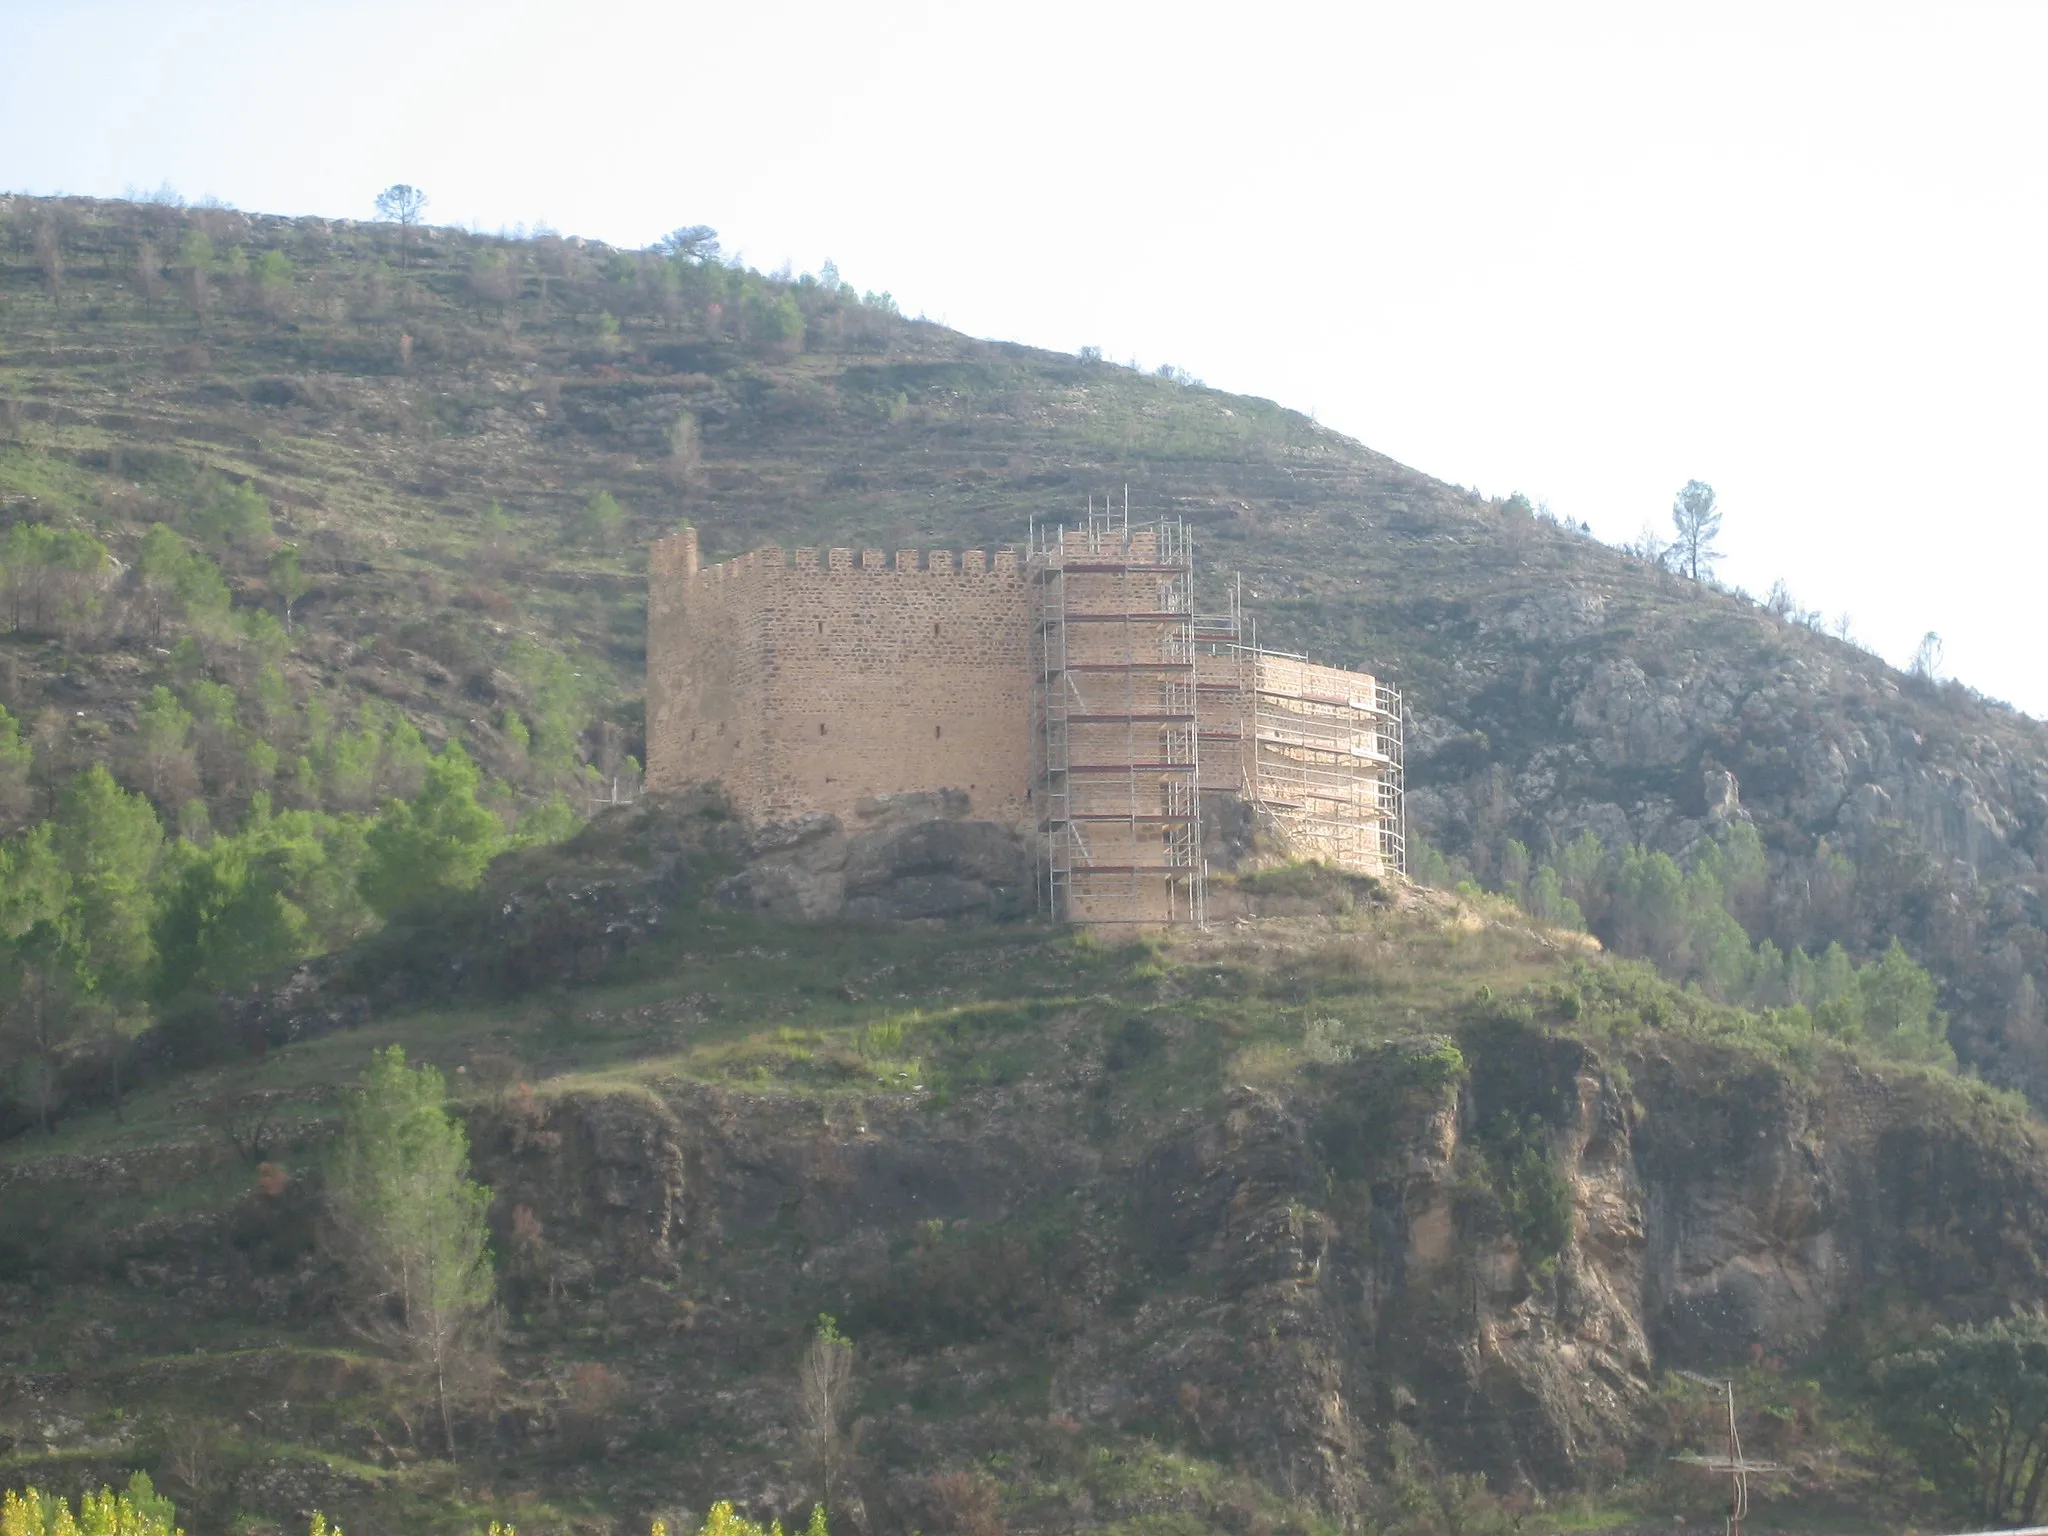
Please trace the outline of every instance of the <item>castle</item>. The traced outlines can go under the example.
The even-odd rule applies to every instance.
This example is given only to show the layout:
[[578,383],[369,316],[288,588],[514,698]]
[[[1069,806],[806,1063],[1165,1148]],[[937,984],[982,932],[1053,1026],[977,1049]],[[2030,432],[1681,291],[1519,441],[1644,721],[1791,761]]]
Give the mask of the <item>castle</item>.
[[702,566],[693,527],[655,544],[650,562],[646,783],[657,791],[716,781],[743,815],[763,824],[822,812],[849,819],[874,797],[940,790],[965,792],[974,813],[1036,842],[1041,909],[1061,919],[1098,925],[1202,922],[1206,908],[1206,827],[1227,799],[1248,802],[1290,852],[1374,876],[1403,869],[1400,694],[1375,678],[1263,648],[1234,594],[1227,612],[1195,612],[1192,538],[1177,519],[1133,526],[1127,512],[1091,508],[1084,526],[1034,528],[1025,550],[900,552],[765,548],[723,563]]

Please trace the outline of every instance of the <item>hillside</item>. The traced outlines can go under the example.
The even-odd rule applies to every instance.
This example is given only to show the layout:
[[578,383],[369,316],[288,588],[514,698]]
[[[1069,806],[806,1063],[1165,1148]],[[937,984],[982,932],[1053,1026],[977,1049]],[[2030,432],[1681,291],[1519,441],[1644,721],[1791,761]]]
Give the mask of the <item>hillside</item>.
[[[1746,1444],[1791,1469],[1761,1494],[1773,1529],[1900,1528],[1942,1519],[1909,1461],[1874,1427],[1864,1362],[1947,1321],[1992,1318],[2037,1296],[2048,1242],[2048,1162],[2036,1123],[1983,1088],[1706,1002],[1496,901],[1400,892],[1298,866],[1221,882],[1218,932],[1114,948],[1028,923],[960,930],[792,927],[733,915],[702,899],[747,846],[712,806],[641,803],[562,845],[501,860],[476,898],[328,979],[326,1014],[280,997],[274,1048],[171,1076],[0,1154],[0,1480],[69,1490],[147,1467],[195,1531],[295,1532],[316,1507],[358,1532],[611,1531],[692,1519],[717,1496],[799,1520],[821,1489],[794,1383],[811,1321],[829,1312],[853,1341],[857,1373],[835,1529],[1124,1533],[1642,1531],[1715,1516],[1719,1485],[1671,1457],[1718,1446],[1719,1403],[1672,1370],[1737,1371]],[[487,1185],[504,1323],[493,1374],[464,1395],[448,1460],[389,1355],[350,1321],[348,1268],[322,1199],[344,1088],[390,1043],[445,1072]]]
[[[111,550],[112,574],[66,574],[55,546],[16,560],[0,691],[36,754],[0,810],[15,826],[49,810],[80,763],[104,758],[175,827],[196,799],[213,829],[234,829],[259,788],[284,805],[353,813],[417,786],[423,750],[458,737],[484,768],[486,795],[507,820],[559,793],[586,810],[639,752],[643,546],[685,517],[701,527],[712,558],[759,544],[996,545],[1128,482],[1135,507],[1189,518],[1211,569],[1244,571],[1269,642],[1388,673],[1408,691],[1413,829],[1449,859],[1426,871],[1530,896],[1545,861],[1595,931],[1713,992],[1763,1006],[1807,1002],[1790,951],[1876,957],[1895,937],[1938,975],[1956,1049],[1975,1070],[2048,1103],[2048,953],[2039,892],[2048,831],[2048,729],[1952,684],[1932,687],[1737,596],[1694,586],[1506,503],[1487,503],[1385,459],[1287,409],[1097,362],[968,339],[818,279],[770,280],[681,254],[626,253],[551,236],[528,240],[152,205],[11,198],[0,281],[0,520],[86,530]],[[1660,933],[1621,932],[1621,852],[1636,841],[1693,865],[1705,845],[1743,824],[1760,832],[1769,870],[1723,904],[1767,951],[1736,963],[1684,900]],[[149,565],[142,535],[161,520],[222,571],[232,611]],[[155,755],[145,702],[162,684],[196,714],[189,749]],[[1576,876],[1564,850],[1588,830],[1603,843],[1606,873]]]
[[[853,1339],[859,1376],[835,1529],[877,1533],[1645,1530],[1710,1515],[1718,1496],[1672,1456],[1716,1448],[1715,1407],[1678,1370],[1736,1376],[1746,1444],[1790,1468],[1763,1496],[1787,1526],[1948,1520],[1870,1368],[1892,1351],[2035,1305],[2048,1255],[2048,1166],[2033,1105],[2048,1105],[2048,727],[1531,514],[1445,486],[1278,406],[1100,362],[963,338],[826,278],[762,277],[706,255],[167,206],[12,198],[0,209],[0,1481],[75,1489],[142,1465],[176,1494],[191,1530],[293,1531],[318,1506],[355,1532],[672,1529],[722,1493],[799,1521],[821,1489],[792,1401],[797,1357],[825,1312]],[[629,806],[641,743],[645,547],[687,519],[714,559],[760,545],[988,547],[1128,483],[1134,510],[1188,518],[1209,572],[1241,571],[1265,641],[1390,676],[1407,691],[1416,886],[1388,889],[1298,865],[1219,876],[1213,929],[1120,948],[1018,919],[979,928],[780,924],[717,898],[752,861],[795,854],[700,795]],[[438,1453],[417,1398],[350,1298],[327,1176],[348,1085],[388,1043],[444,1069],[488,1199],[503,1334]]]

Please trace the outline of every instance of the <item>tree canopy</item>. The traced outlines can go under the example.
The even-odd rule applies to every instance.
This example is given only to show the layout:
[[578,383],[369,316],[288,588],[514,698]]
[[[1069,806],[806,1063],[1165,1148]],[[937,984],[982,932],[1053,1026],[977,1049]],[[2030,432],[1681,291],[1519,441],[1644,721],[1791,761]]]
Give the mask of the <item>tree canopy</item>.
[[468,1140],[461,1124],[446,1112],[444,1078],[429,1064],[409,1069],[401,1046],[375,1053],[345,1114],[342,1136],[329,1171],[329,1202],[340,1240],[338,1251],[354,1277],[359,1327],[415,1371],[418,1385],[435,1405],[447,1452],[455,1454],[452,1403],[475,1380],[486,1349],[496,1292],[486,1223],[492,1192],[469,1179]]
[[366,840],[366,858],[358,883],[364,898],[378,915],[390,918],[420,911],[449,896],[475,888],[490,860],[507,844],[504,826],[476,797],[480,779],[476,767],[458,743],[450,742],[426,766],[422,790],[412,802],[388,801]]
[[1722,519],[1713,487],[1696,479],[1688,481],[1676,496],[1672,516],[1677,538],[1671,553],[1683,571],[1696,582],[1711,574],[1713,565],[1719,554],[1716,544]]
[[2048,1492],[2048,1319],[2027,1315],[1976,1327],[1937,1328],[1925,1345],[1881,1360],[1874,1373],[1881,1408],[1892,1432],[1905,1444],[1934,1483],[1988,1523],[2032,1525]]

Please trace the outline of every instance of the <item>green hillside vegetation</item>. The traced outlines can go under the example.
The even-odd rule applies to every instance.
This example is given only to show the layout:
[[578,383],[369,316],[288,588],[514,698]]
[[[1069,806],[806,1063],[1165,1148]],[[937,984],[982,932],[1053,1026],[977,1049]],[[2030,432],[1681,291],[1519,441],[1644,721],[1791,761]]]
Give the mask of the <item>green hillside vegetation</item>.
[[[1704,758],[1740,771],[1765,851],[1762,885],[1687,910],[1730,914],[1761,977],[1796,951],[1869,964],[1897,943],[1934,973],[1955,1046],[1970,1069],[2048,1100],[2048,946],[2036,890],[2048,823],[2042,732],[1954,686],[1897,677],[1781,600],[1764,607],[1648,567],[1543,517],[1521,496],[1490,503],[1399,467],[1291,411],[1159,373],[959,337],[825,274],[767,276],[723,263],[701,227],[635,253],[542,232],[522,238],[147,204],[9,198],[0,223],[0,837],[57,817],[80,770],[99,763],[155,810],[170,852],[295,814],[343,891],[360,818],[419,792],[430,757],[454,741],[479,768],[478,800],[515,833],[553,837],[638,777],[646,543],[688,518],[715,559],[763,543],[899,547],[997,544],[1126,482],[1143,511],[1189,517],[1212,569],[1244,571],[1268,641],[1393,675],[1416,713],[1410,775],[1420,832],[1446,852],[1430,875],[1519,890],[1518,857],[1565,874],[1587,821],[1697,798],[1696,769],[1619,743],[1572,767],[1585,711],[1557,690],[1619,669],[1654,686],[1680,662],[1751,690],[1791,674],[1829,681],[1786,714],[1704,726]],[[1898,810],[1853,845],[1800,810],[1800,746],[1821,728],[1870,733],[1874,722],[1917,745],[1932,773],[2006,797],[2012,856],[1967,867],[1940,830],[1977,811]],[[1605,941],[1730,1000],[1813,1007],[1800,979],[1736,980],[1732,929],[1675,938],[1616,921],[1632,904],[1559,888]],[[376,918],[331,898],[276,954],[317,952]],[[177,974],[196,986],[247,980],[262,949],[243,950]],[[1697,861],[1697,848],[1647,848],[1648,873],[1670,886],[1658,858]],[[1553,603],[1560,592],[1604,615],[1591,630]]]
[[[122,1491],[103,1488],[81,1494],[74,1503],[32,1487],[8,1491],[0,1508],[0,1531],[7,1536],[183,1536],[174,1502],[157,1493],[146,1474],[136,1473]],[[764,1525],[737,1513],[728,1502],[720,1501],[708,1511],[697,1536],[783,1536],[780,1521]],[[342,1529],[316,1510],[308,1523],[308,1536],[344,1536]],[[821,1507],[805,1528],[804,1536],[828,1536]],[[483,1536],[517,1536],[516,1527],[493,1521]],[[650,1536],[667,1536],[667,1523],[657,1520],[650,1526]]]
[[[1493,898],[1405,897],[1299,865],[1245,880],[1251,929],[1121,946],[1029,925],[950,933],[788,928],[697,905],[588,981],[488,1003],[417,1008],[138,1089],[125,1102],[17,1142],[0,1165],[0,1291],[13,1298],[1,1362],[28,1386],[14,1409],[82,1430],[0,1452],[0,1480],[71,1492],[146,1470],[198,1531],[319,1507],[353,1530],[607,1530],[739,1494],[801,1509],[823,1496],[796,1387],[812,1318],[829,1311],[853,1343],[848,1479],[871,1491],[903,1478],[927,1528],[1155,1530],[1329,1530],[1318,1508],[1232,1458],[1198,1389],[1169,1417],[1072,1419],[1044,1365],[1045,1342],[1092,1337],[1128,1366],[1144,1357],[1148,1295],[1203,1305],[1207,1281],[1153,1253],[1117,1176],[1075,1201],[1026,1202],[989,1221],[900,1219],[882,1264],[859,1282],[807,1279],[811,1206],[677,1241],[674,1269],[634,1271],[632,1225],[572,1195],[580,1147],[702,1117],[763,1116],[811,1202],[845,1189],[828,1138],[872,1121],[895,1135],[970,1136],[1021,1111],[1082,1137],[1109,1168],[1128,1167],[1195,1108],[1274,1091],[1333,1106],[1323,1206],[1343,1213],[1403,1104],[1465,1081],[1517,1082],[1534,1039],[1581,1041],[1618,1081],[1675,1050],[1703,1050],[1728,1082],[1759,1072],[1802,1084],[1846,1062],[1876,1074],[1917,1072],[1790,1014],[1731,1009],[1527,920]],[[412,1133],[345,1127],[352,1085],[408,1076],[406,1060],[432,1067],[387,1115],[435,1117],[444,1082],[490,1202],[490,1277],[503,1325],[469,1362],[445,1425],[404,1329],[364,1323],[370,1166]],[[1406,1532],[1604,1529],[1706,1507],[1714,1496],[1667,1460],[1715,1434],[1713,1405],[1675,1377],[1637,1452],[1582,1472],[1577,1492],[1515,1493],[1447,1472],[1427,1444],[1390,1420],[1371,1450],[1371,1529]],[[1742,1374],[1747,1435],[1791,1437],[1801,1469],[1773,1513],[1800,1522],[1927,1507],[1867,1394],[1861,1364],[1926,1323],[1916,1311],[1801,1375],[1772,1360]],[[1534,1080],[1511,1090],[1525,1105],[1480,1128],[1461,1188],[1468,1220],[1510,1231],[1541,1287],[1572,1240],[1571,1196],[1556,1163],[1560,1105]],[[485,912],[531,881],[604,868],[606,840],[639,843],[631,824],[509,859],[477,901]],[[2018,1133],[2025,1113],[1979,1087],[1930,1074],[1934,1111]],[[1362,1066],[1374,1103],[1336,1109]]]
[[[1813,1028],[1842,1040],[1863,1040],[1895,1059],[1956,1067],[1933,976],[1913,961],[1896,938],[1877,958],[1859,966],[1837,941],[1816,955],[1796,946],[1786,953],[1767,937],[1753,942],[1750,936],[1768,892],[1770,863],[1755,827],[1738,823],[1718,840],[1704,842],[1685,863],[1638,845],[1611,853],[1588,831],[1557,851],[1557,863],[1534,864],[1526,845],[1509,838],[1493,862],[1497,880],[1491,889],[1546,924],[1581,931],[1604,930],[1622,953],[1649,959],[1662,974],[1717,1000],[1782,1017],[1795,1032]],[[1453,862],[1425,842],[1416,851],[1416,875],[1422,882],[1476,895],[1484,888],[1461,858]]]
[[[88,1104],[121,1100],[130,1062],[155,1024],[169,1023],[187,1059],[241,1048],[212,1016],[217,995],[287,973],[301,961],[346,945],[386,920],[403,920],[475,888],[493,856],[568,835],[579,823],[562,798],[530,809],[513,828],[478,799],[479,774],[458,742],[432,754],[402,721],[381,741],[365,732],[365,754],[404,751],[418,788],[411,800],[390,798],[378,813],[272,810],[268,789],[254,790],[236,832],[212,831],[202,805],[180,819],[181,835],[169,837],[147,797],[123,788],[101,763],[85,769],[64,787],[51,817],[0,843],[0,1061],[8,1070],[12,1101],[0,1127],[52,1129],[55,1117]],[[139,736],[169,751],[186,751],[194,717],[161,685],[142,706]]]
[[[668,1530],[758,1536],[751,1517],[936,1534],[1641,1530],[1714,1515],[1719,1486],[1674,1456],[1718,1449],[1718,1400],[1664,1366],[1689,1361],[1737,1379],[1745,1442],[1792,1469],[1766,1492],[1775,1521],[1814,1530],[2033,1517],[2048,1433],[2048,1349],[2025,1320],[2048,1247],[2036,1105],[2048,1102],[2048,733],[1954,683],[1894,673],[1778,596],[1764,605],[1595,542],[1515,496],[1493,502],[1401,467],[1291,411],[1160,372],[962,338],[840,280],[731,266],[700,227],[634,253],[543,232],[512,237],[145,203],[0,199],[0,1483],[51,1499],[128,1486],[136,1525],[293,1532],[316,1511],[363,1532]],[[1265,642],[1387,675],[1406,691],[1416,888],[1294,864],[1218,878],[1215,929],[1121,946],[1027,922],[974,930],[796,928],[733,914],[709,899],[741,845],[715,799],[604,809],[638,790],[647,544],[689,520],[714,560],[759,545],[986,548],[1128,483],[1136,510],[1188,518],[1211,574],[1240,569]],[[1692,1232],[1739,1248],[1725,1293],[1672,1294],[1634,1398],[1623,1295],[1652,1218],[1593,1239],[1591,1222],[1726,1178]],[[1738,1342],[1744,1284],[1779,1267],[1800,1288],[1854,1278],[1820,1335],[1772,1292]],[[1958,1448],[2003,1422],[2005,1469]],[[1816,1222],[1840,1263],[1801,1270]],[[66,1519],[122,1525],[113,1494]],[[1869,1130],[1869,1170],[1829,1163]]]

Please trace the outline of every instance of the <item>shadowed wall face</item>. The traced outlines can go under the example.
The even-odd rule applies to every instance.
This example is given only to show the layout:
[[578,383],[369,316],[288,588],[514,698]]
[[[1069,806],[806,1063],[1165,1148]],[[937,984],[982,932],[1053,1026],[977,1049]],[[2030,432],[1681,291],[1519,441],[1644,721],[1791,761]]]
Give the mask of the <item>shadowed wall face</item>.
[[899,553],[892,563],[880,552],[763,551],[697,570],[694,533],[687,531],[655,547],[649,611],[648,785],[659,791],[713,779],[724,784],[738,811],[759,822],[822,811],[847,817],[869,796],[941,789],[965,790],[975,816],[1020,827],[1029,822],[1030,720],[1029,614],[1023,573],[1014,554]]

